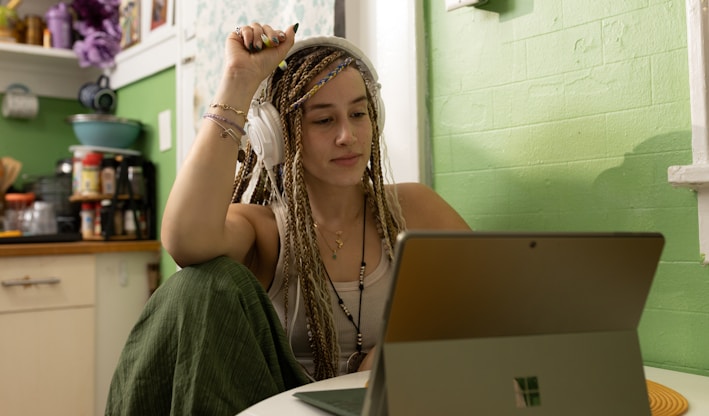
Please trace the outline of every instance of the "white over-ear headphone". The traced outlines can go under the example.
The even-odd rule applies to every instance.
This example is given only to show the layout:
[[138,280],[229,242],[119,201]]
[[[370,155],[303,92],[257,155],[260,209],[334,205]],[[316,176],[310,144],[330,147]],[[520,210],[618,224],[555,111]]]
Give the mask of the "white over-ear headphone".
[[[265,81],[255,95],[250,107],[248,117],[248,122],[245,127],[246,132],[253,149],[257,156],[269,170],[284,161],[284,137],[281,125],[279,112],[271,103],[261,97],[266,84]],[[368,73],[370,79],[365,81],[374,85],[367,85],[374,97],[377,106],[379,131],[383,131],[384,125],[384,107],[381,97],[377,74],[371,62],[359,48],[344,38],[332,36],[320,36],[309,38],[296,42],[286,56],[286,60],[297,52],[310,47],[321,46],[331,46],[342,50],[354,58],[360,69]]]

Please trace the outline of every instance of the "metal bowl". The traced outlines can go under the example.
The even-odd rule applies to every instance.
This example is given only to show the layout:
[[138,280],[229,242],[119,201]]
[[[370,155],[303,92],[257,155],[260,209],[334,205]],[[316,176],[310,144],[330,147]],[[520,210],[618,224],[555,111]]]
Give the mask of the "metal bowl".
[[142,130],[142,123],[138,121],[118,117],[108,114],[78,114],[67,117],[66,121],[73,126],[74,134],[82,145],[115,148],[127,148],[131,146],[139,136]]

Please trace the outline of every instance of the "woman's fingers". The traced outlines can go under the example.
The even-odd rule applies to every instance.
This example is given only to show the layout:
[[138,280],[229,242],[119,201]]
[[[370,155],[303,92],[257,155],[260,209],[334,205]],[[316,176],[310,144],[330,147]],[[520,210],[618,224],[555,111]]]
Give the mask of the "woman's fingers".
[[254,22],[250,25],[244,26],[237,26],[234,33],[238,40],[241,40],[246,49],[253,53],[264,49],[278,46],[280,43],[286,39],[286,33],[280,30],[274,30],[270,25],[263,25]]

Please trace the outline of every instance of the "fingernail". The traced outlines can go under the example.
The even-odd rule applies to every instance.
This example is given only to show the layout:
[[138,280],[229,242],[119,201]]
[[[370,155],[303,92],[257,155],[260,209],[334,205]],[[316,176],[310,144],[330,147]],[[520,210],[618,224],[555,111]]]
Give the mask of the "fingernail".
[[252,52],[252,53],[256,51],[256,50],[253,43],[249,44],[249,48],[248,46],[250,52]]
[[284,41],[286,38],[286,36],[284,32],[280,31],[278,33],[279,42],[282,41]]
[[271,40],[276,46],[280,44],[280,42],[278,38],[276,37],[272,37]]
[[262,34],[261,37],[261,39],[266,47],[271,47],[273,46],[270,39],[264,34]]
[[297,33],[297,31],[299,27],[299,23],[296,23],[293,28],[294,33]]

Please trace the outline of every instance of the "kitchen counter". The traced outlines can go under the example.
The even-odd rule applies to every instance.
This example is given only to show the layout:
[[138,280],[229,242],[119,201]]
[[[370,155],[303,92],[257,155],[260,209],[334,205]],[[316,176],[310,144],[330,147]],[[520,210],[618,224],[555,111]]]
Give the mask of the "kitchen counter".
[[49,243],[11,244],[6,244],[0,245],[0,257],[46,255],[81,254],[109,253],[120,252],[134,252],[159,251],[161,246],[159,241],[153,240],[126,240],[124,241],[81,241],[71,242]]

